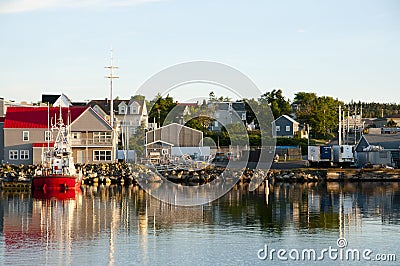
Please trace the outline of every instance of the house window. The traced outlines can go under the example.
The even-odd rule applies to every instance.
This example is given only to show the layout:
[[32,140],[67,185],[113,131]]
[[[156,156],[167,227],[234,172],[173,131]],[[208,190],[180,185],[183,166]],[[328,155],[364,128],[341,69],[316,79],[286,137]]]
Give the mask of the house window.
[[29,131],[24,131],[22,132],[23,136],[22,137],[23,141],[29,141]]
[[94,142],[109,143],[111,142],[111,132],[94,132],[93,134],[93,138]]
[[242,113],[242,120],[245,121],[246,119],[246,113]]
[[51,141],[52,139],[52,132],[50,131],[45,131],[44,134],[45,132],[44,136],[44,140],[47,141]]
[[137,108],[136,106],[131,106],[131,114],[137,114],[138,113]]
[[277,132],[280,131],[280,126],[276,126],[276,130]]
[[219,125],[218,121],[215,121],[214,124],[215,127],[218,127]]
[[119,106],[119,114],[126,114],[126,106],[122,105],[123,106]]
[[111,161],[111,151],[109,150],[95,150],[93,153],[93,160],[96,161]]
[[136,128],[130,128],[130,135],[132,135],[136,134]]
[[290,126],[286,126],[286,132],[290,132]]
[[9,150],[9,159],[12,160],[18,160],[18,150]]
[[20,150],[20,160],[28,160],[29,158],[29,150]]

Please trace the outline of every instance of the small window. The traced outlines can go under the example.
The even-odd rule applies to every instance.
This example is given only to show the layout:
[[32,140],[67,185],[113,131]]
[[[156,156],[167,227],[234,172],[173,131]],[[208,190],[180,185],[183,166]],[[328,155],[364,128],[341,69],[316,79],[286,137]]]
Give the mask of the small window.
[[133,106],[131,106],[131,114],[137,114],[138,112],[137,107]]
[[245,121],[246,119],[246,113],[243,113],[242,116],[242,120]]
[[22,135],[23,141],[29,141],[29,131],[23,131],[23,137]]
[[93,160],[96,161],[111,161],[111,151],[109,150],[96,150],[94,151],[93,152]]
[[218,121],[215,121],[214,124],[215,127],[218,127],[219,125]]
[[280,126],[276,126],[276,131],[279,132],[280,130]]
[[132,135],[136,134],[136,128],[130,128],[130,134]]
[[29,150],[20,150],[20,160],[28,160],[29,158]]
[[120,106],[119,109],[119,114],[126,114],[126,107],[124,106]]
[[290,128],[291,130],[290,126],[286,126],[286,132],[290,132]]
[[110,132],[94,132],[93,134],[93,138],[94,142],[99,143],[111,143],[112,135],[112,133]]
[[12,160],[18,160],[18,150],[9,150],[9,159]]
[[52,132],[50,131],[45,131],[45,133],[44,140],[47,141],[51,141],[52,139]]

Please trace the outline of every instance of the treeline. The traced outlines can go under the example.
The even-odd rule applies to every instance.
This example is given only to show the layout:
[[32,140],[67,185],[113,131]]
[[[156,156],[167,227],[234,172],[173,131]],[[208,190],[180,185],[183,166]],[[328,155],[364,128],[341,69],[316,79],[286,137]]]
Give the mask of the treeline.
[[[256,99],[244,99],[246,110],[246,122],[249,124],[253,123],[257,129],[248,132],[249,141],[252,146],[259,146],[261,143],[258,118],[261,114],[270,113],[269,108],[275,119],[282,115],[289,115],[300,123],[301,128],[310,132],[311,137],[315,139],[331,139],[337,134],[338,126],[338,109],[339,105],[351,116],[361,114],[361,108],[363,117],[379,117],[393,114],[397,114],[400,109],[400,105],[391,103],[378,103],[354,102],[346,103],[332,97],[326,96],[319,96],[315,93],[303,92],[296,93],[292,101],[284,97],[281,89],[266,92]],[[170,96],[163,97],[159,94],[154,97],[151,101],[147,101],[149,122],[155,122],[162,125],[166,119],[170,122],[180,122],[184,121],[186,126],[203,131],[205,137],[208,137],[221,146],[225,146],[230,144],[229,135],[224,127],[221,132],[214,132],[209,129],[214,120],[210,118],[215,110],[213,106],[208,104],[210,102],[217,102],[230,101],[231,99],[227,97],[218,97],[211,91],[207,102],[206,100],[196,106],[188,106],[191,116],[188,115],[179,117],[170,110],[176,110],[177,102]],[[144,96],[134,96],[139,99]],[[192,119],[189,117],[197,117]],[[142,129],[138,131],[142,133]]]
[[376,102],[368,103],[359,101],[357,103],[352,101],[346,106],[353,112],[353,114],[357,107],[358,109],[358,113],[360,113],[362,106],[362,113],[363,117],[370,118],[378,118],[388,116],[395,114],[398,114],[400,109],[400,104],[390,103],[374,103]]

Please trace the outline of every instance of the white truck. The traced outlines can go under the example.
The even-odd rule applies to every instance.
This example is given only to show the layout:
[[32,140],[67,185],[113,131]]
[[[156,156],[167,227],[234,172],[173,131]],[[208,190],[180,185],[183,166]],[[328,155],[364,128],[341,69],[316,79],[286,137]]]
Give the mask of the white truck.
[[333,145],[333,162],[339,166],[349,166],[355,162],[355,146],[353,145]]
[[331,165],[333,158],[332,150],[332,146],[326,145],[322,146],[308,146],[308,160],[310,165],[321,165],[319,164]]

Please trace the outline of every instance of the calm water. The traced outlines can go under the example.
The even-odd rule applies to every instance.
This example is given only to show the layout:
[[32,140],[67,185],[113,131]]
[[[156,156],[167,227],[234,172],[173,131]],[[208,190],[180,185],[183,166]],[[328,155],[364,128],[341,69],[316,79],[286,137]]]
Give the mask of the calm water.
[[[9,265],[197,265],[268,265],[280,263],[309,265],[311,261],[282,261],[277,258],[260,260],[257,253],[267,245],[269,249],[303,250],[312,249],[319,251],[330,246],[338,248],[336,241],[340,237],[347,239],[347,248],[363,250],[370,249],[376,254],[397,254],[397,262],[359,261],[363,265],[400,265],[400,192],[399,183],[375,183],[349,184],[331,183],[327,184],[278,184],[261,187],[255,192],[248,192],[246,187],[236,187],[222,198],[208,205],[190,208],[167,205],[151,197],[137,187],[103,186],[97,187],[85,186],[80,194],[70,196],[70,200],[41,199],[28,193],[12,193],[0,190],[0,264]],[[329,259],[327,254],[322,263],[327,264],[346,265],[355,261]]]

